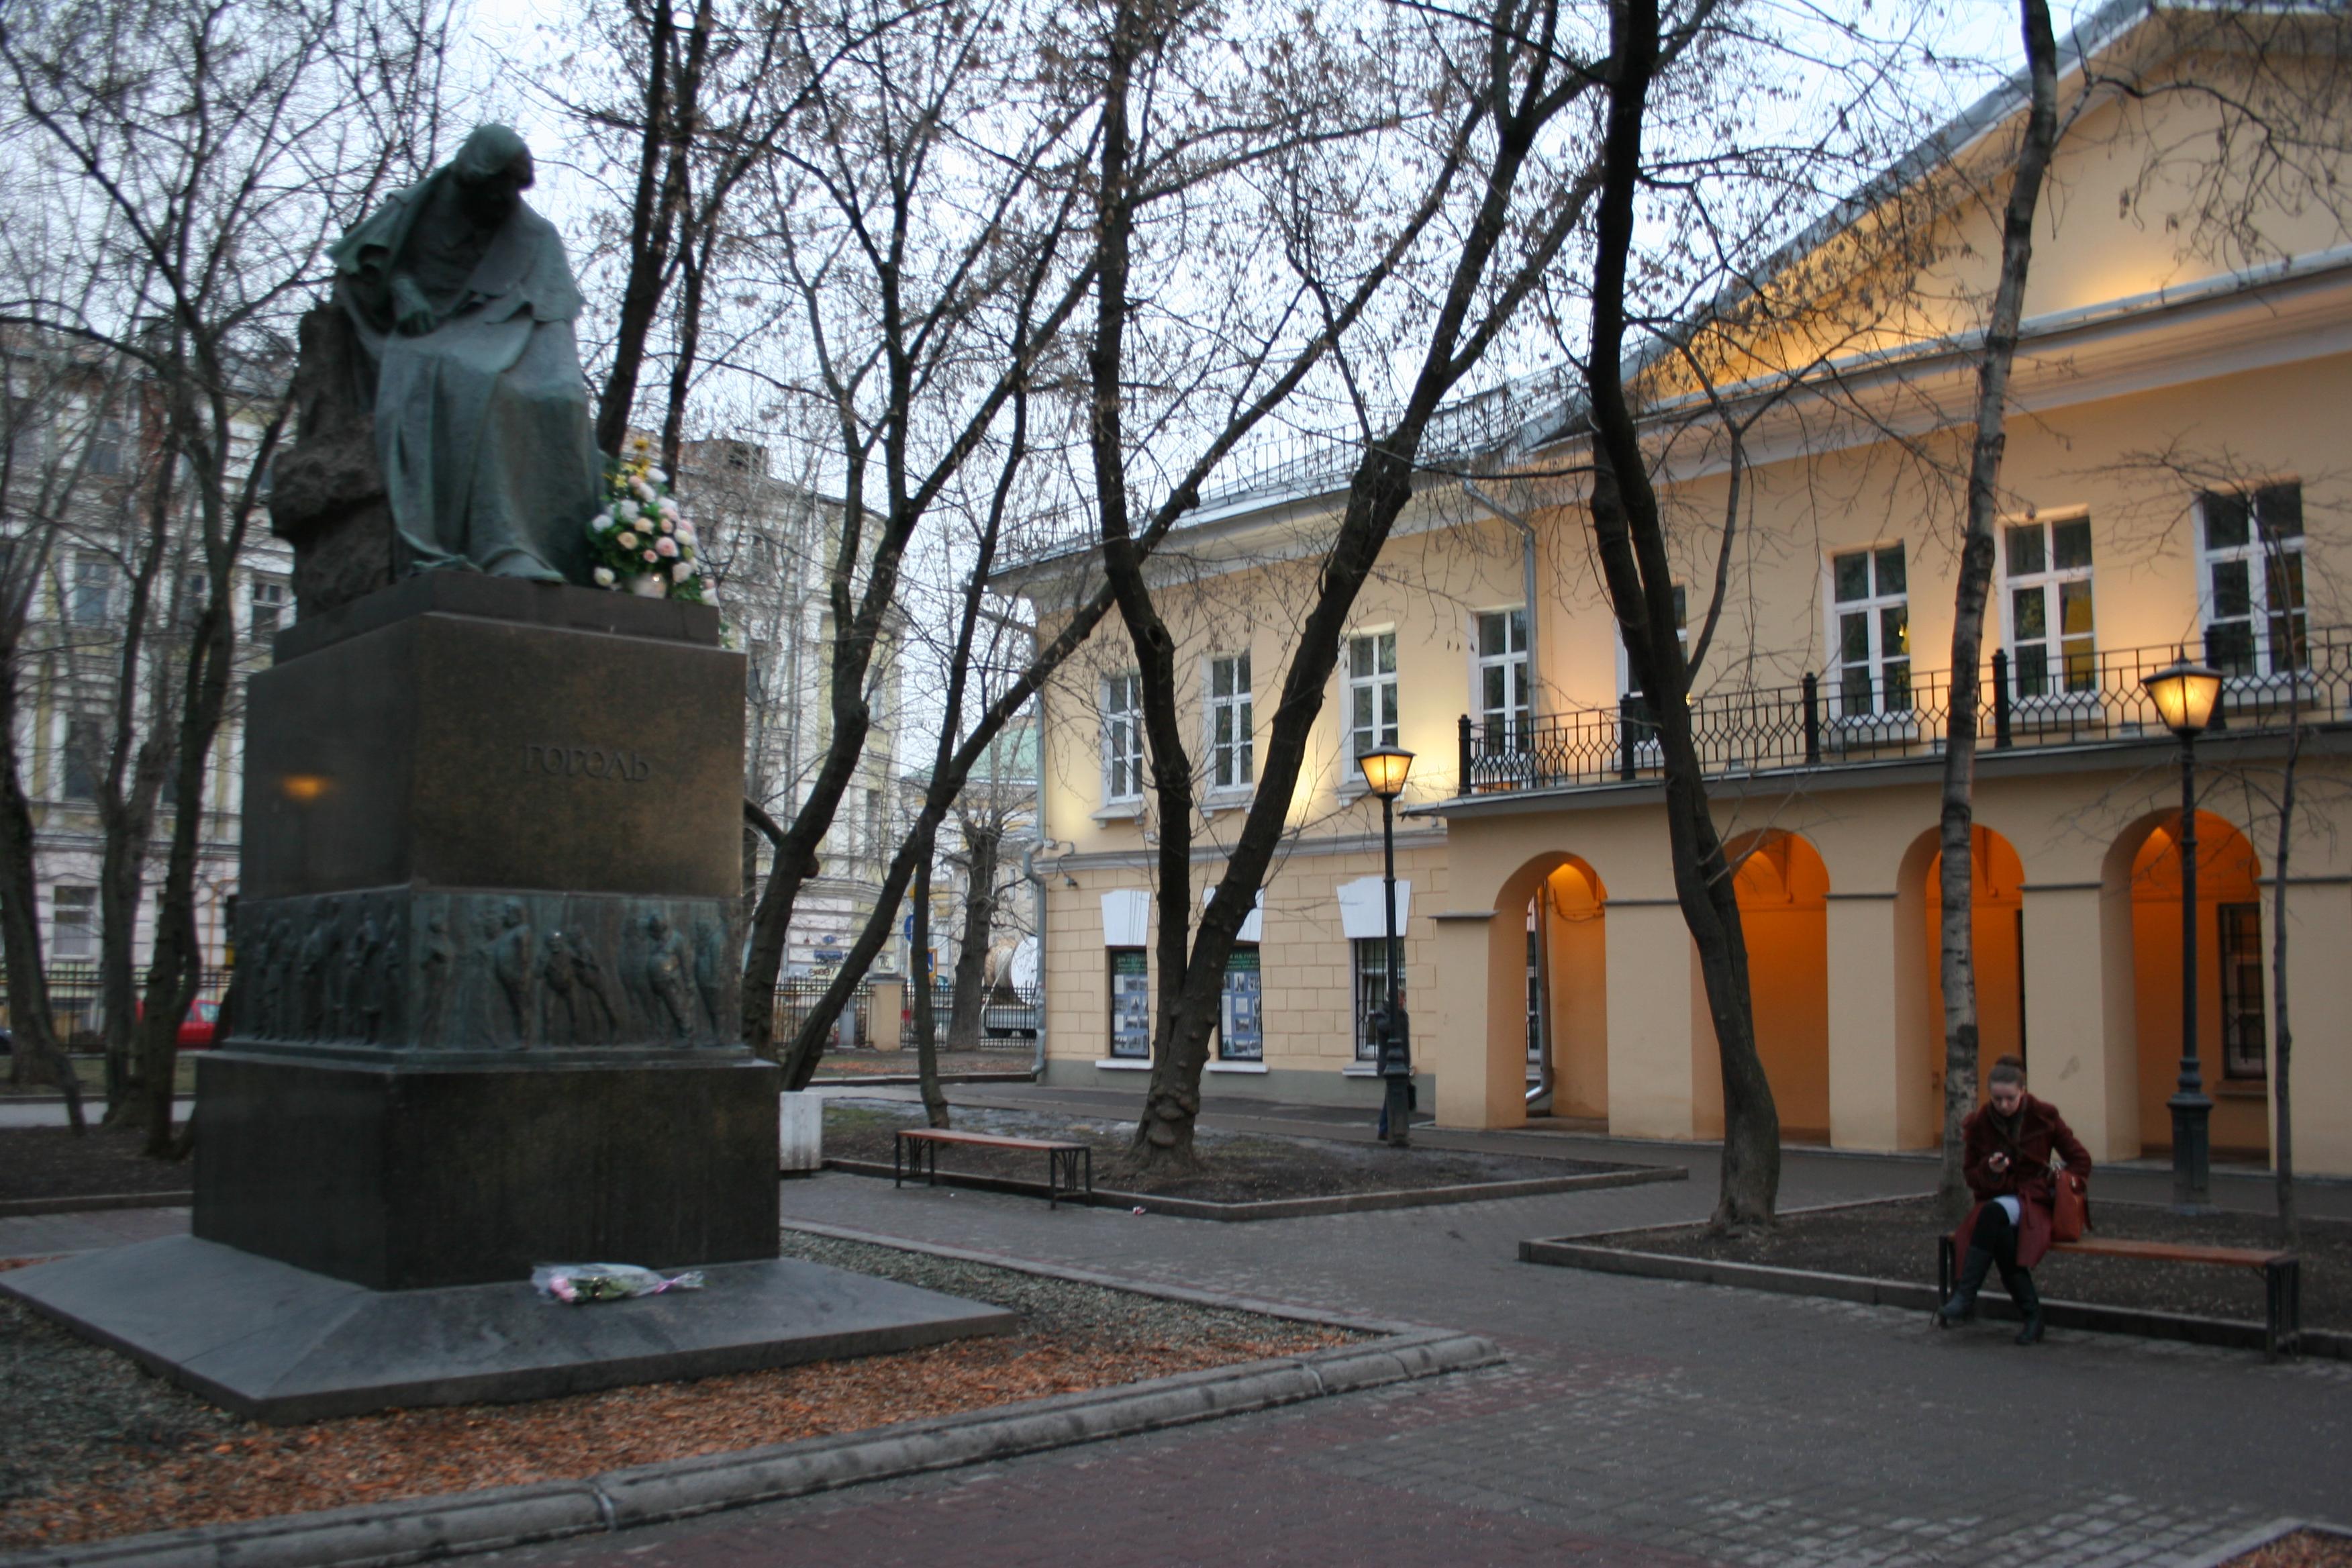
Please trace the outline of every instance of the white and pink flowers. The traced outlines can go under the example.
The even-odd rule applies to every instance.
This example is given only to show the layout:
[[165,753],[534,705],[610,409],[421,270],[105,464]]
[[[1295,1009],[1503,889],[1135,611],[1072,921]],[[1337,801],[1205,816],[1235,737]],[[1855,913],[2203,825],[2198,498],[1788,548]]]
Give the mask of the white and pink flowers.
[[651,597],[663,597],[715,605],[715,586],[703,575],[698,534],[667,489],[668,476],[653,463],[652,443],[646,437],[632,437],[624,458],[607,465],[605,505],[587,521],[592,580],[600,587]]

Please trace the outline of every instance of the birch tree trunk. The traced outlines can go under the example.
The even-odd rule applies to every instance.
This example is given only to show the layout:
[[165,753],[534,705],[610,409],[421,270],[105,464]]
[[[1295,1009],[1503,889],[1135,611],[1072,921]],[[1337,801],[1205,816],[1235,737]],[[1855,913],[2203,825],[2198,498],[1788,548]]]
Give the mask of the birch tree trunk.
[[2046,0],[2020,0],[2032,103],[2005,211],[1998,281],[1979,366],[1975,431],[1967,485],[1966,531],[1959,560],[1950,658],[1949,713],[1940,811],[1940,974],[1943,989],[1945,1049],[1943,1157],[1937,1196],[1946,1215],[1957,1221],[1970,1199],[1962,1172],[1962,1126],[1977,1101],[1979,1036],[1973,948],[1973,792],[1984,617],[1994,563],[1999,481],[2005,446],[2005,404],[2031,263],[2032,231],[2045,174],[2056,137],[2056,47]]

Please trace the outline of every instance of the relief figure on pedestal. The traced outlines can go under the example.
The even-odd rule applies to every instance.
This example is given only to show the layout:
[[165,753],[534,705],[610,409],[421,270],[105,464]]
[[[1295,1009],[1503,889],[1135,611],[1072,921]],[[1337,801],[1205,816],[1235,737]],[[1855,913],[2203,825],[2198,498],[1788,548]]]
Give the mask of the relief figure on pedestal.
[[340,1014],[338,954],[341,942],[341,900],[329,895],[312,901],[308,930],[301,942],[299,963],[299,1009],[291,1034],[311,1038],[332,1037]]
[[535,977],[533,932],[520,900],[505,900],[497,916],[498,932],[491,944],[491,966],[500,990],[503,1006],[496,1008],[502,1042],[517,1047],[528,1047],[531,1041],[534,1009]]
[[576,985],[575,1016],[582,1021],[581,1037],[583,1043],[604,1043],[619,1037],[624,1009],[614,993],[612,978],[600,961],[592,935],[574,930],[568,938]]
[[549,1046],[579,1044],[580,1032],[576,994],[577,984],[566,932],[559,930],[550,931],[541,963],[544,982],[542,1041]]
[[357,925],[344,951],[342,988],[345,1001],[344,1032],[355,1038],[373,1042],[381,1021],[382,998],[380,990],[371,995],[370,976],[383,942],[383,933],[372,901],[362,900],[356,908]]
[[651,1019],[656,1032],[686,1040],[693,1032],[695,1003],[688,984],[692,961],[684,939],[665,915],[657,911],[645,916],[645,928],[649,945],[646,967],[646,981],[656,1005]]
[[727,929],[719,921],[705,919],[697,924],[694,954],[694,970],[697,987],[714,1037],[723,1040],[737,1035],[740,1020],[724,1017],[725,981],[730,966]]
[[585,521],[598,510],[603,481],[573,326],[583,304],[556,229],[520,199],[535,180],[531,156],[520,135],[502,125],[484,125],[472,132],[451,163],[391,197],[331,248],[340,304],[352,324],[364,359],[360,380],[372,393],[375,446],[394,523],[418,569],[456,567],[552,582],[586,582]]
[[456,954],[446,915],[436,910],[426,918],[419,938],[416,962],[418,973],[417,993],[422,1015],[416,1023],[419,1039],[436,1046],[446,1046],[446,1008]]

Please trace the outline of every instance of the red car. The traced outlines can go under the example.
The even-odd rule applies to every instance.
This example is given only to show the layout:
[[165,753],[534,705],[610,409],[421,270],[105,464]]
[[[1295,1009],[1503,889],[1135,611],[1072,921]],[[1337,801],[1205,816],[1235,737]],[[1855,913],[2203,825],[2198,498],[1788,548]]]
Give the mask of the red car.
[[[193,1002],[177,1032],[177,1047],[183,1050],[212,1048],[215,1045],[220,1004],[215,1001],[199,999]],[[138,1004],[136,1016],[143,1018],[144,1009],[142,1002]]]

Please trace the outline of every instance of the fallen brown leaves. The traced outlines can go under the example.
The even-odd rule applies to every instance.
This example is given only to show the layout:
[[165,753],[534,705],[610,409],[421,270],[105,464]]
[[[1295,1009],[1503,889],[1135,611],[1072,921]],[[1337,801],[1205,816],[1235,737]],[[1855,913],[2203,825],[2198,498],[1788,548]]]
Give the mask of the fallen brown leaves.
[[2306,1530],[2296,1532],[2231,1560],[2223,1568],[2352,1568],[2352,1536]]
[[47,1545],[480,1489],[584,1477],[609,1469],[772,1445],[1267,1357],[1299,1353],[1346,1342],[1343,1333],[1305,1330],[1255,1341],[1146,1346],[1034,1335],[971,1341],[915,1352],[684,1383],[649,1385],[524,1404],[404,1411],[275,1429],[224,1418],[222,1431],[201,1434],[174,1448],[134,1455],[100,1466],[74,1486],[0,1507],[0,1549]]

